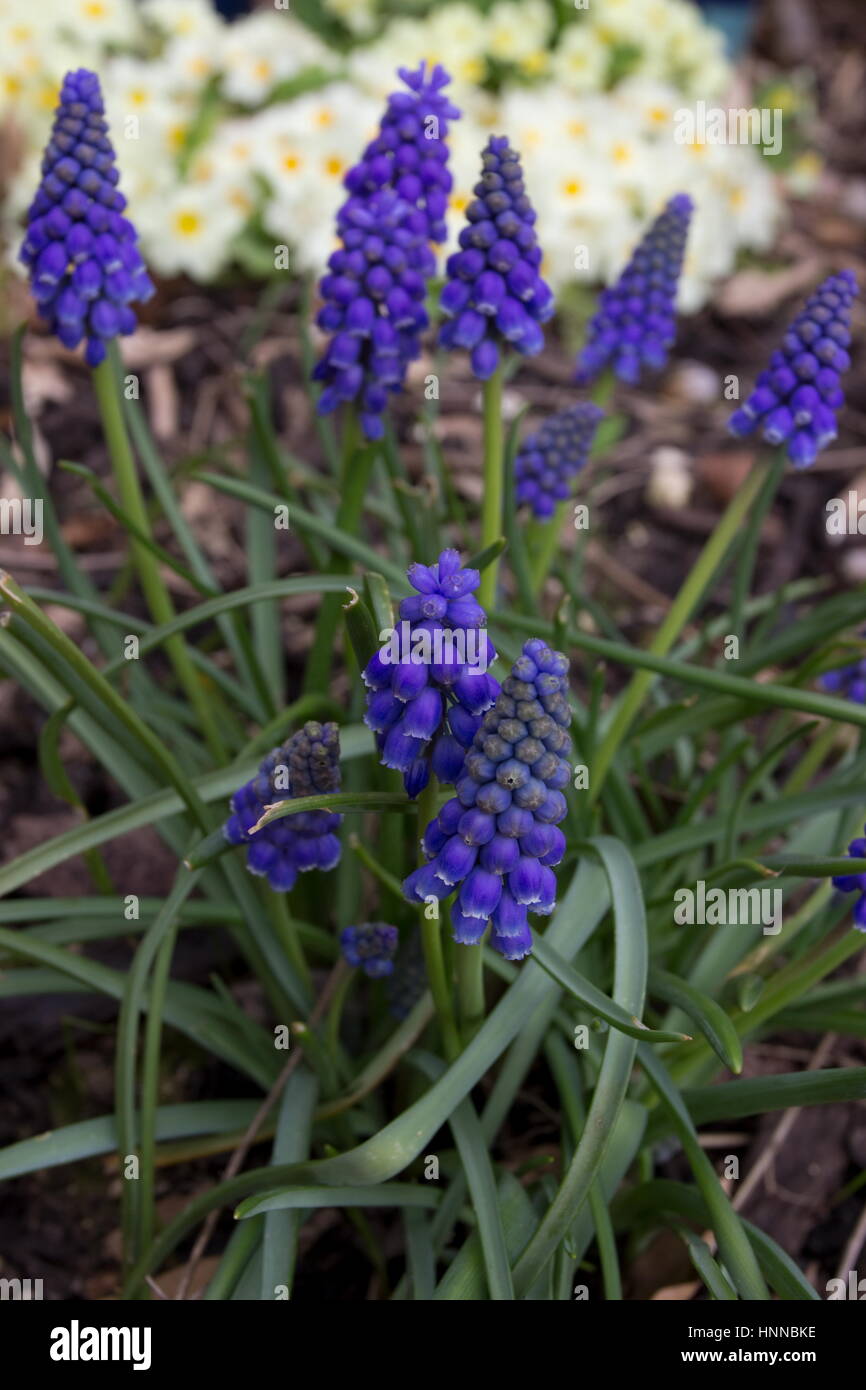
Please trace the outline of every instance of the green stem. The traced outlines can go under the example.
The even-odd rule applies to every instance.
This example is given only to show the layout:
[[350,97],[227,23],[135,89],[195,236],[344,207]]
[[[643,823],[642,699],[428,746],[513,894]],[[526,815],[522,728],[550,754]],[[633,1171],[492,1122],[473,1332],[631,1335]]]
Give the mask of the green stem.
[[762,486],[748,520],[739,563],[735,572],[731,607],[732,630],[739,638],[742,645],[745,641],[744,622],[745,607],[749,596],[760,543],[761,531],[764,519],[771,506],[777,490],[787,466],[787,455],[785,449],[779,449],[765,472]]
[[785,784],[782,792],[785,796],[798,794],[806,790],[814,776],[823,765],[827,756],[833,749],[838,739],[839,727],[831,721],[817,734]]
[[484,950],[481,942],[474,946],[459,945],[456,954],[456,968],[460,1023],[464,1046],[468,1045],[483,1022],[485,1015],[484,971]]
[[[371,447],[359,445],[358,426],[354,411],[348,411],[344,430],[340,498],[334,529],[352,536],[358,533],[375,452]],[[305,673],[303,694],[321,693],[327,690],[330,678],[334,643],[339,619],[342,595],[330,594],[325,597],[320,610],[314,641]],[[335,554],[329,567],[328,573],[338,573],[341,567],[339,556]]]
[[338,969],[342,966],[340,977],[333,993],[325,1024],[325,1041],[327,1049],[335,1065],[339,1068],[340,1056],[340,1036],[342,1017],[346,1000],[358,977],[358,971],[347,968],[344,960],[338,964]]
[[286,956],[293,965],[298,975],[308,990],[312,991],[312,979],[294,919],[291,912],[286,894],[271,891],[267,895],[268,910],[277,936]]
[[533,520],[527,525],[526,542],[530,558],[531,589],[534,596],[539,594],[548,575],[567,517],[574,503],[567,499],[558,505],[553,518],[545,522]]
[[[501,365],[483,385],[484,456],[483,461],[481,535],[480,550],[484,550],[498,540],[503,532],[504,464],[502,414],[502,394],[503,384]],[[481,606],[489,613],[495,605],[498,560],[494,560],[482,573],[478,597]]]
[[[117,388],[114,353],[93,370],[93,381],[122,508],[141,537],[151,540],[151,530]],[[211,708],[182,638],[176,637],[166,642],[166,651],[179,681],[197,714],[210,752],[221,763],[227,755],[212,715]],[[149,547],[133,537],[131,544],[133,558],[150,613],[157,625],[169,622],[175,617],[175,610],[160,573],[157,560]]]
[[[420,912],[420,929],[428,979],[440,1028],[446,1058],[450,1061],[460,1054],[461,1046],[454,1014],[450,986],[445,969],[441,935],[441,921],[439,915],[428,917],[429,904],[425,903]],[[418,799],[418,838],[421,839],[428,823],[436,815],[438,786],[436,777],[431,775],[429,783]]]
[[[690,618],[764,484],[766,475],[764,468],[754,467],[733,499],[704,548],[647,650],[654,656],[665,656]],[[613,760],[634,719],[653,680],[653,674],[644,668],[634,675],[620,702],[593,760],[589,804],[595,804]]]

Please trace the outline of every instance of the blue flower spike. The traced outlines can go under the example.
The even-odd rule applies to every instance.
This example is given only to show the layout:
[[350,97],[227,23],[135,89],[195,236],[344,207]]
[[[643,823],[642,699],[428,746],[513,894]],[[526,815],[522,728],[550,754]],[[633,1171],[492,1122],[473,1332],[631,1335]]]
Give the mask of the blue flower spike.
[[[854,928],[862,932],[866,932],[866,873],[836,876],[832,881],[835,888],[845,893],[858,893],[853,909]],[[847,854],[850,858],[866,859],[866,838],[858,837],[849,843]]]
[[415,593],[399,603],[400,622],[390,641],[372,657],[362,676],[368,689],[365,723],[375,734],[383,766],[401,771],[408,796],[415,798],[428,784],[431,771],[442,781],[453,784],[462,771],[464,758],[484,714],[494,703],[500,686],[488,669],[497,656],[485,630],[486,614],[474,596],[481,580],[478,570],[462,568],[458,551],[444,550],[434,565],[412,564],[407,574]]
[[289,891],[300,873],[315,869],[330,870],[339,862],[341,847],[337,832],[343,816],[326,810],[307,811],[275,820],[257,831],[253,830],[268,806],[284,800],[340,791],[339,730],[335,723],[308,722],[262,761],[258,773],[231,797],[231,814],[222,831],[232,845],[247,844],[247,867],[251,873],[265,877],[273,890]]
[[439,64],[429,68],[423,61],[416,70],[399,69],[398,74],[408,90],[395,92],[389,96],[378,134],[367,146],[360,160],[345,176],[345,186],[350,194],[367,197],[384,188],[393,188],[402,201],[423,212],[426,219],[424,257],[420,269],[433,268],[433,258],[426,242],[444,243],[448,234],[445,219],[453,180],[448,167],[448,148],[446,141],[450,122],[459,118],[460,110],[450,102],[444,89],[450,82],[450,74]]
[[527,914],[549,915],[555,907],[557,885],[553,870],[565,852],[565,836],[558,826],[568,810],[563,792],[571,778],[567,657],[549,649],[541,639],[527,641],[492,709],[483,717],[452,797],[426,829],[424,847],[429,859],[403,882],[408,900],[445,899],[456,891],[458,895],[452,910],[453,935],[458,944],[479,945],[489,925],[492,945],[509,960],[521,959],[531,952],[532,936]]
[[399,935],[396,927],[384,923],[377,922],[345,927],[340,935],[341,952],[350,966],[360,968],[371,978],[377,979],[392,975],[394,968],[394,959],[399,942]]
[[858,662],[825,672],[820,679],[820,684],[825,691],[861,704],[866,704],[866,657]]
[[416,72],[399,71],[409,90],[391,95],[377,135],[344,180],[349,195],[337,214],[337,233],[342,245],[332,253],[319,287],[323,303],[316,322],[331,337],[312,375],[324,387],[316,407],[323,416],[348,403],[356,406],[365,438],[379,440],[384,434],[383,416],[390,394],[401,391],[408,366],[421,352],[420,338],[429,321],[424,304],[428,283],[437,266],[430,243],[445,241],[444,219],[451,182],[445,140],[449,121],[460,115],[442,90],[451,79],[438,65],[428,75],[424,63]]
[[659,370],[665,367],[675,337],[677,293],[693,206],[687,194],[673,196],[645,234],[618,280],[601,292],[598,309],[588,325],[587,342],[578,357],[576,381],[585,386],[609,366],[619,379],[630,385],[636,385],[643,369]]
[[535,230],[536,214],[526,193],[519,155],[512,149],[506,137],[491,136],[482,156],[482,173],[466,212],[467,224],[459,234],[460,250],[449,257],[446,266],[448,279],[441,296],[441,308],[448,317],[439,334],[444,347],[470,351],[473,375],[486,381],[498,370],[504,349],[509,345],[523,355],[537,354],[545,344],[541,326],[554,312],[554,295],[539,273],[542,257]]
[[27,228],[19,255],[27,269],[38,312],[64,346],[73,350],[85,339],[85,360],[94,368],[104,360],[108,341],[133,332],[138,324],[132,304],[148,300],[155,291],[139,250],[137,229],[125,215],[126,201],[118,188],[119,172],[109,134],[99,80],[93,72],[81,69],[67,74],[62,85],[51,134],[43,156],[40,183],[27,215]]
[[845,403],[840,379],[850,366],[849,347],[852,304],[859,290],[853,270],[844,270],[827,278],[809,299],[784,336],[781,347],[774,352],[766,369],[760,374],[751,395],[730,418],[729,430],[739,437],[758,432],[767,443],[777,446],[785,445],[788,459],[797,468],[807,468],[837,435],[836,413]]
[[534,432],[523,441],[515,458],[515,493],[517,504],[527,503],[535,518],[544,521],[552,517],[559,503],[571,496],[573,480],[586,464],[597,427],[604,414],[600,407],[590,402],[581,402],[551,416]]

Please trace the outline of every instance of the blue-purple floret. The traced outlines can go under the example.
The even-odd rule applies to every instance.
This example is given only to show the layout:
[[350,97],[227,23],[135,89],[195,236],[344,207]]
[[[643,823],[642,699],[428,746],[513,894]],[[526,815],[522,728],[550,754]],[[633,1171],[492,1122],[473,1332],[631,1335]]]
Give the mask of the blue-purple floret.
[[368,691],[365,723],[375,733],[382,765],[401,771],[408,796],[416,798],[428,783],[431,771],[442,781],[453,784],[462,771],[464,758],[484,714],[494,703],[500,686],[488,669],[497,656],[485,630],[486,614],[473,595],[480,583],[479,571],[461,568],[459,552],[451,549],[443,551],[434,565],[412,564],[407,575],[416,593],[400,601],[399,623],[392,638],[371,658],[363,674]]
[[528,912],[544,915],[554,911],[557,882],[553,869],[562,859],[566,840],[559,826],[567,811],[563,789],[570,783],[570,711],[567,694],[568,658],[549,649],[540,638],[527,641],[492,709],[484,716],[452,798],[427,828],[423,844],[429,860],[403,882],[409,900],[444,899],[458,891],[451,918],[456,942],[479,945],[488,925],[492,927],[491,944],[508,959],[521,959],[532,950]]
[[[836,876],[832,880],[835,888],[846,893],[858,893],[853,909],[854,926],[858,930],[866,932],[866,873]],[[847,854],[850,858],[866,859],[866,838],[858,837],[849,843]]]
[[343,816],[326,810],[302,812],[272,821],[257,832],[252,832],[267,807],[283,800],[335,792],[341,788],[339,731],[337,724],[310,721],[264,759],[255,777],[241,787],[230,800],[231,814],[222,831],[232,845],[247,844],[247,868],[254,874],[265,877],[275,891],[289,891],[300,873],[314,869],[329,870],[339,862],[341,847],[337,832]]
[[826,672],[820,677],[820,684],[826,692],[866,705],[866,658],[859,662]]
[[138,320],[131,304],[149,299],[155,290],[138,248],[138,234],[132,222],[123,215],[127,202],[117,187],[119,176],[97,75],[83,69],[65,75],[51,133],[41,164],[42,179],[27,215],[27,228],[19,256],[27,268],[38,311],[64,346],[72,350],[86,339],[85,358],[94,367],[105,358],[107,341],[134,331]]
[[460,249],[447,260],[448,281],[442,291],[441,308],[450,318],[441,328],[440,340],[445,347],[469,350],[474,375],[483,381],[492,376],[500,363],[502,350],[508,344],[526,356],[539,352],[545,343],[541,325],[554,313],[554,295],[539,273],[542,257],[535,230],[536,214],[525,191],[520,156],[510,147],[507,137],[491,136],[482,156],[482,175],[474,189],[475,197],[466,210],[467,223],[459,235]]
[[729,428],[734,435],[745,436],[757,431],[766,442],[778,446],[785,444],[788,458],[797,469],[811,466],[820,451],[837,436],[836,413],[845,403],[840,378],[850,366],[849,347],[852,302],[858,291],[855,275],[850,269],[828,277],[807,302],[786,333],[780,348],[773,353],[768,368],[759,375],[754,391],[730,419]]
[[407,367],[420,354],[420,338],[429,321],[424,305],[427,283],[437,268],[431,244],[446,240],[445,214],[451,183],[445,139],[449,121],[460,115],[442,90],[451,79],[440,65],[429,70],[423,62],[416,71],[399,70],[408,90],[391,94],[377,135],[344,180],[348,195],[337,216],[337,234],[342,244],[331,256],[319,287],[323,303],[316,322],[331,338],[312,375],[324,384],[317,408],[324,415],[349,402],[357,407],[364,436],[372,441],[384,435],[383,414],[390,394],[402,389]]
[[376,922],[343,928],[340,937],[342,954],[349,965],[361,968],[370,978],[382,978],[394,972],[394,959],[399,942],[399,934],[396,927],[384,923]]
[[585,466],[599,421],[603,418],[603,411],[591,402],[581,402],[551,416],[522,442],[515,460],[515,490],[517,503],[528,503],[536,519],[545,520],[553,516],[558,503],[571,496],[573,479]]
[[447,235],[445,216],[453,180],[448,167],[447,137],[449,122],[459,118],[461,111],[450,102],[444,90],[450,81],[450,75],[438,64],[429,69],[423,61],[416,70],[399,69],[398,74],[409,90],[391,93],[376,137],[368,144],[359,162],[347,174],[344,182],[349,193],[366,197],[384,188],[393,188],[401,199],[424,214],[426,221],[423,263],[415,267],[430,275],[433,268],[433,258],[427,242],[444,243]]
[[317,319],[318,325],[332,336],[312,376],[325,384],[316,408],[325,415],[346,404],[355,403],[366,439],[380,439],[384,433],[383,414],[390,394],[402,389],[407,366],[420,352],[420,336],[429,321],[424,305],[426,282],[424,271],[417,268],[427,248],[425,214],[401,199],[393,189],[383,189],[367,197],[350,197],[337,215],[337,231],[343,245],[331,254],[319,288],[324,302]]
[[693,205],[688,195],[680,194],[671,198],[644,236],[618,280],[601,292],[598,309],[589,324],[587,342],[577,359],[577,381],[585,385],[609,366],[618,378],[629,384],[637,384],[643,368],[659,370],[665,366],[675,337],[677,292]]

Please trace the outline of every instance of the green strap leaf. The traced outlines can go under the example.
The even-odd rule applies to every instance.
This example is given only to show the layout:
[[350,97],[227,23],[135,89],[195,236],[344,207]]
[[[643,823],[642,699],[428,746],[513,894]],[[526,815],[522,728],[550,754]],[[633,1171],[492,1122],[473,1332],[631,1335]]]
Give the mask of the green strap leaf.
[[653,969],[649,978],[650,991],[669,1004],[679,1007],[704,1035],[724,1065],[737,1074],[742,1070],[742,1044],[735,1028],[722,1007],[702,991],[679,977],[662,970]]

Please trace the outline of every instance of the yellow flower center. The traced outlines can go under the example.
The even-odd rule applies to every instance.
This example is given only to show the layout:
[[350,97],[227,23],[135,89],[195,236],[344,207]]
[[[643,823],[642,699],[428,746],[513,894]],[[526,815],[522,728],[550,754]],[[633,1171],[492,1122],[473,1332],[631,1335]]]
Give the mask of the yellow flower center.
[[576,197],[581,195],[584,190],[584,185],[580,180],[573,178],[563,182],[562,187],[563,193],[568,197]]
[[480,82],[484,75],[486,65],[484,61],[476,57],[463,60],[457,67],[457,73],[464,80],[470,82]]
[[325,171],[329,176],[336,177],[342,173],[345,167],[345,163],[339,156],[331,155],[324,160],[324,167]]
[[201,231],[202,221],[198,213],[187,209],[176,214],[174,221],[175,230],[181,237],[194,237]]

